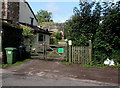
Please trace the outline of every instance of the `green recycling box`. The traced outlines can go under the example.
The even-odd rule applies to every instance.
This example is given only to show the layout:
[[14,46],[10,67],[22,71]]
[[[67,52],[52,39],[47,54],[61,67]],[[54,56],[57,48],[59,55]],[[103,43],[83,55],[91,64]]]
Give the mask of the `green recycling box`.
[[10,47],[9,48],[5,48],[7,57],[7,62],[8,64],[12,64],[15,63],[16,59],[16,50],[18,49]]

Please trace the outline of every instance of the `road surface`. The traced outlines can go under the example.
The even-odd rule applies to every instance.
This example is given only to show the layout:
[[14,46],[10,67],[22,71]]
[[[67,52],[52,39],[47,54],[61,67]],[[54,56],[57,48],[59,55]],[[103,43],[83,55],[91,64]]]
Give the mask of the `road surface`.
[[44,78],[36,76],[28,76],[24,75],[20,74],[22,75],[18,75],[14,72],[12,72],[5,70],[4,69],[1,75],[0,73],[0,78],[2,75],[2,86],[119,86],[115,84],[110,83],[112,84],[95,81],[89,80],[84,80],[69,78]]

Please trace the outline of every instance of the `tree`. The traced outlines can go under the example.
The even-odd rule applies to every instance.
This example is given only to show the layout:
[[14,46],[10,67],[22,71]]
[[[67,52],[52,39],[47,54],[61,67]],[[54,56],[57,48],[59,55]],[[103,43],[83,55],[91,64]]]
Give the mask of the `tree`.
[[52,13],[44,10],[40,10],[39,13],[38,11],[36,16],[38,20],[38,24],[42,23],[43,22],[49,22],[54,21],[50,18],[52,18]]
[[[88,3],[90,2],[83,2],[85,3],[80,2],[80,9],[79,9],[75,7],[74,10],[75,15],[72,16],[70,20],[67,21],[69,22],[66,22],[65,32],[66,30],[70,33],[65,33],[67,34],[67,38],[73,40],[73,44],[76,45],[87,45],[88,43],[87,41],[91,39],[92,41],[94,37],[93,38],[93,34],[96,32],[97,26],[98,28],[100,18],[100,14],[96,15],[94,15],[101,12],[98,10],[102,10],[100,9],[97,9],[93,7],[98,7],[99,5],[99,8],[100,8],[99,3],[95,4],[94,2]],[[91,10],[94,9],[94,11]]]
[[[66,34],[66,38],[70,39],[73,41],[73,45],[78,45],[76,46],[83,45],[87,45],[87,41],[90,39],[92,40],[93,48],[93,56],[94,60],[96,60],[103,63],[103,61],[107,58],[113,59],[118,62],[120,63],[120,49],[119,51],[120,45],[120,35],[119,31],[120,27],[119,22],[120,24],[120,1],[119,1],[115,3],[107,2],[100,3],[98,2],[80,2],[79,7],[80,5],[80,9],[79,9],[75,7],[74,9],[74,13],[75,13],[71,18],[71,19],[66,22],[65,30]],[[102,20],[102,24],[101,22]]]

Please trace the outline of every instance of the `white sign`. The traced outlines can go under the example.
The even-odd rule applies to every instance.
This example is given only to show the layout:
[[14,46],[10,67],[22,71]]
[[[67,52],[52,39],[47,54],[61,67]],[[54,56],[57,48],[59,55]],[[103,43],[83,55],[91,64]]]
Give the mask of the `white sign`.
[[72,45],[72,41],[70,39],[68,42],[69,45]]
[[8,50],[8,54],[11,54],[13,52],[9,51]]

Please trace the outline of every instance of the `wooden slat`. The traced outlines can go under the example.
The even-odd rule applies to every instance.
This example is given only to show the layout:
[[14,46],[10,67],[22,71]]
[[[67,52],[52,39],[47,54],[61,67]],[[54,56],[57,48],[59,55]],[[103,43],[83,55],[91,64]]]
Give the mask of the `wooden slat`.
[[81,50],[82,52],[82,47],[80,47],[80,63],[82,63],[82,55]]
[[79,63],[79,47],[77,47],[77,54],[78,52],[77,59],[77,63]]
[[69,45],[69,61],[71,64],[71,47]]
[[85,57],[84,52],[85,54],[85,49],[83,45],[83,65],[85,62]]
[[79,46],[78,49],[78,64],[79,62],[79,58],[80,60],[79,55],[80,57],[79,50]]
[[87,54],[87,47],[85,47],[85,65],[88,61]]
[[77,64],[78,61],[78,47],[76,47],[76,59],[75,60]]
[[75,63],[76,51],[76,47],[74,47],[74,54],[73,63]]
[[91,62],[92,58],[92,44],[90,39],[89,41],[89,59]]
[[74,48],[72,45],[72,61],[73,63],[73,58],[74,52],[73,54],[74,50],[73,48]]
[[81,65],[83,61],[82,52],[82,46],[81,48]]
[[[72,57],[71,58],[72,58],[72,61],[73,63],[81,63],[81,64],[84,64],[88,62],[91,61],[91,55],[90,54],[91,54],[91,47],[88,46],[80,46],[80,47],[72,46]],[[70,56],[70,53],[69,53],[69,56]],[[71,51],[68,51],[71,52]],[[70,49],[69,49],[70,50]]]

